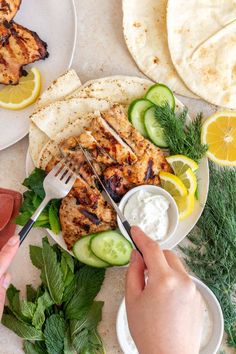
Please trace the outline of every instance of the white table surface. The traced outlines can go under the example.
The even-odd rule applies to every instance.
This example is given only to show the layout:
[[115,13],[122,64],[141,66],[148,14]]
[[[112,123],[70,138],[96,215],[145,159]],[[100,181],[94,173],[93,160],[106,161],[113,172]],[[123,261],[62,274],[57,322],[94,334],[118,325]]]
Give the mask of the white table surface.
[[[78,40],[73,65],[80,77],[82,82],[95,78],[121,74],[126,75],[143,76],[136,66],[127,49],[123,38],[122,27],[122,21],[121,0],[76,0],[78,15]],[[116,316],[119,305],[124,295],[125,269],[107,269],[105,282],[99,295],[99,299],[103,299],[105,303],[102,322],[99,327],[100,333],[102,335],[106,348],[108,354],[115,354],[122,353],[117,341],[115,328]],[[25,177],[25,158],[28,146],[28,136],[15,145],[3,151],[0,151],[0,186],[15,189],[22,192],[24,190],[21,183]],[[40,245],[42,237],[47,233],[43,230],[34,228],[20,249],[10,269],[14,285],[21,290],[23,295],[25,294],[25,284],[32,284],[37,285],[39,282],[38,270],[31,264],[29,257],[29,244],[33,244]],[[0,354],[23,354],[21,340],[15,334],[4,327],[0,325]],[[200,101],[181,98],[184,103],[188,105],[191,113],[195,113],[201,110],[206,115],[210,114],[214,109],[213,107]],[[228,353],[232,352],[227,350]]]

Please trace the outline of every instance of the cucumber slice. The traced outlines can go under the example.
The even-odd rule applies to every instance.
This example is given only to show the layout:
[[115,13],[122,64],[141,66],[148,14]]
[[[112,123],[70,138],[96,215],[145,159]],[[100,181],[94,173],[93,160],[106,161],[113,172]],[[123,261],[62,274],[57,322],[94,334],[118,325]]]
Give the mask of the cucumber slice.
[[138,99],[134,101],[133,101],[129,107],[128,112],[128,117],[131,122],[133,125],[139,132],[142,136],[146,137],[148,136],[147,133],[144,123],[144,115],[145,111],[153,105],[153,103],[146,99]]
[[104,268],[110,266],[109,264],[96,257],[93,253],[90,248],[90,244],[91,240],[94,235],[94,234],[88,236],[84,236],[75,243],[73,247],[73,252],[76,258],[81,262],[90,266],[98,268]]
[[109,230],[96,234],[91,240],[90,246],[92,251],[97,257],[110,264],[120,266],[129,263],[130,258],[131,254],[133,248],[131,243],[123,236],[117,231]]
[[166,86],[162,84],[156,84],[151,87],[150,88],[146,94],[145,98],[149,100],[155,104],[159,106],[163,106],[167,102],[172,109],[173,111],[175,108],[175,99],[173,94],[171,90]]
[[155,115],[155,107],[151,107],[145,112],[144,119],[144,123],[149,137],[152,142],[156,145],[163,148],[167,148],[168,146],[166,142],[166,141],[163,128],[162,128],[158,122],[158,120]]

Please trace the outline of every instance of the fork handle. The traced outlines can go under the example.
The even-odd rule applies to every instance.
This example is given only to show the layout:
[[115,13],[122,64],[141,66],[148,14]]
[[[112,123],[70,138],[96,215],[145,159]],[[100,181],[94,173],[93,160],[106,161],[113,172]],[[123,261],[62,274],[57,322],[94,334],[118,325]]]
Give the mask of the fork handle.
[[46,196],[45,197],[30,219],[28,221],[23,227],[19,233],[20,239],[20,246],[32,228],[34,224],[40,215],[43,210],[46,206],[50,200],[51,199]]

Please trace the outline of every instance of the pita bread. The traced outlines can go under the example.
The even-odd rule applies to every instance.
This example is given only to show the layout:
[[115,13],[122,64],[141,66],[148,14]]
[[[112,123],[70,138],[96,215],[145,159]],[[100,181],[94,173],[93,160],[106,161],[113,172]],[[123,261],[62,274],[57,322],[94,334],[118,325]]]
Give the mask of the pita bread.
[[143,97],[147,91],[150,86],[153,85],[153,82],[149,80],[136,77],[124,76],[110,76],[112,77],[107,77],[89,81],[87,82],[72,94],[70,97],[87,97],[100,99],[104,99],[110,102],[126,105],[130,104],[134,100]]
[[81,86],[81,82],[75,70],[74,71],[73,69],[68,71],[64,74],[59,77],[42,93],[37,102],[37,104],[36,109],[41,108],[52,103],[61,99],[63,99]]
[[36,124],[38,128],[42,130],[49,138],[53,140],[58,133],[63,129],[72,123],[77,120],[81,123],[80,117],[97,110],[103,111],[109,108],[110,104],[106,101],[92,98],[70,98],[72,99],[58,101],[40,109],[31,116],[31,120]]
[[168,47],[166,27],[166,12],[167,0],[123,0],[123,23],[124,35],[126,43],[130,52],[141,71],[151,79],[156,82],[160,82],[165,84],[170,87],[173,91],[179,94],[190,97],[196,97],[185,85],[177,73],[172,63]]
[[[36,105],[35,110],[36,111],[41,108],[56,101],[61,99],[65,96],[69,95],[81,85],[80,79],[74,70],[71,70],[62,75],[50,85],[48,89],[45,90],[40,97]],[[49,140],[48,136],[42,131],[30,120],[29,135],[29,151],[32,159],[35,165],[37,164],[38,157],[41,150],[46,145]]]
[[188,87],[192,91],[210,103],[224,107],[236,109],[236,66],[235,62],[236,52],[236,5],[235,0],[229,0],[225,1],[217,0],[193,0],[187,2],[183,0],[169,0],[168,4],[167,15],[168,39],[170,52],[174,66]]

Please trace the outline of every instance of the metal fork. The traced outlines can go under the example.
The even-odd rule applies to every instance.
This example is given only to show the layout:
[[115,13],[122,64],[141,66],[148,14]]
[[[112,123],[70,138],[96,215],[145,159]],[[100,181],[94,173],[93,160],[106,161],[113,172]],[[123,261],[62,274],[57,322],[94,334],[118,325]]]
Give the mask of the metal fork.
[[45,192],[45,197],[40,205],[26,224],[19,233],[20,239],[20,244],[22,243],[43,210],[49,202],[53,199],[60,199],[65,197],[70,191],[76,179],[76,175],[67,165],[63,166],[65,162],[64,159],[56,165],[44,179],[43,185]]

